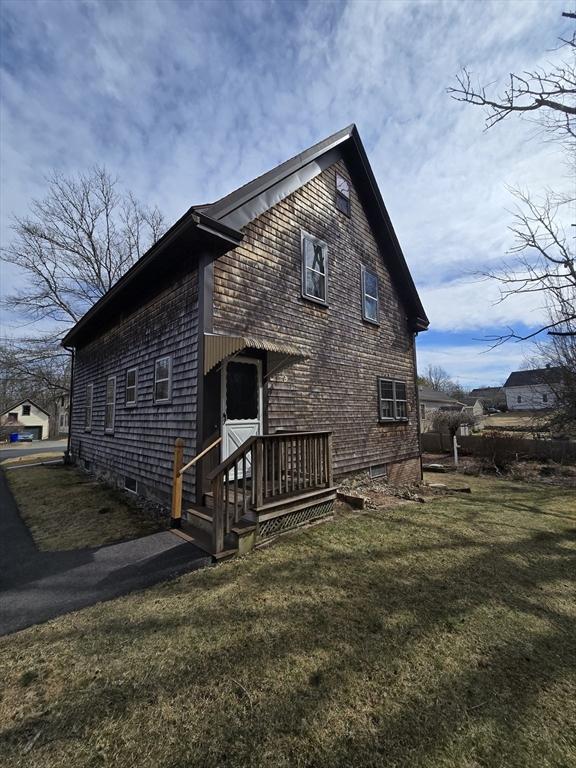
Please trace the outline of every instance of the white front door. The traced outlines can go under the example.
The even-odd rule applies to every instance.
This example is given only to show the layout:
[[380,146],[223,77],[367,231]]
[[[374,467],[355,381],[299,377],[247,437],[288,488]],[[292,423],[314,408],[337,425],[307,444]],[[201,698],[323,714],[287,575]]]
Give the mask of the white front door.
[[[231,454],[250,437],[262,433],[262,364],[260,360],[246,357],[235,357],[224,364],[222,372],[222,459],[226,458]],[[250,461],[247,467],[247,475],[250,476]],[[241,468],[238,476],[241,476]]]

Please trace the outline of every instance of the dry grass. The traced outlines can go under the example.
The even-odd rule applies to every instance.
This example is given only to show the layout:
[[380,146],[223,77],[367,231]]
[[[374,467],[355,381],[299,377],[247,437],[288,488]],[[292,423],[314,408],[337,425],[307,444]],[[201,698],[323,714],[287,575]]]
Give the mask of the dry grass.
[[158,523],[144,516],[127,495],[106,487],[74,468],[58,464],[17,469],[6,472],[6,476],[22,517],[30,530],[36,544],[41,551],[66,550],[99,546],[147,535],[159,529]]
[[28,454],[23,456],[7,458],[0,461],[0,467],[9,468],[21,466],[25,466],[29,464],[40,463],[62,459],[63,451],[57,451],[53,452],[41,452],[33,454]]
[[7,768],[76,766],[197,768],[238,767],[391,768],[564,768],[576,764],[576,608],[575,604],[576,512],[572,490],[470,477],[474,494],[338,517],[332,522],[285,538],[275,546],[146,591],[88,609],[0,640],[0,679],[4,680],[0,709],[0,763]]

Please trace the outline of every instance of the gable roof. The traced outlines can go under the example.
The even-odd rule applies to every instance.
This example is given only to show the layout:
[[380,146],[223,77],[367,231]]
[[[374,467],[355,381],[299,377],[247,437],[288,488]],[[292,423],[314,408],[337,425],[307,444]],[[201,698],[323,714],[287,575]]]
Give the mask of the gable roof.
[[426,386],[419,386],[418,388],[420,401],[425,401],[442,403],[448,405],[459,405],[463,406],[464,404],[444,392],[438,391]]
[[528,386],[557,383],[562,380],[562,367],[547,367],[545,368],[515,371],[510,374],[503,386],[505,387]]
[[20,401],[12,405],[1,414],[0,415],[4,416],[15,409],[24,404],[28,404],[32,405],[37,409],[41,411],[45,414],[50,417],[50,413],[29,398],[25,398]]
[[413,332],[426,330],[429,323],[383,201],[356,126],[351,124],[216,201],[210,204],[192,206],[165,234],[86,314],[68,333],[62,342],[64,346],[73,346],[96,325],[95,320],[114,300],[119,307],[135,279],[144,280],[146,274],[152,275],[155,265],[161,255],[164,269],[168,266],[166,259],[167,250],[177,249],[185,241],[188,247],[202,237],[202,242],[221,255],[240,244],[243,238],[241,228],[308,182],[339,159],[344,159],[354,179],[356,189],[367,214],[377,241],[389,269],[391,277],[406,309]]

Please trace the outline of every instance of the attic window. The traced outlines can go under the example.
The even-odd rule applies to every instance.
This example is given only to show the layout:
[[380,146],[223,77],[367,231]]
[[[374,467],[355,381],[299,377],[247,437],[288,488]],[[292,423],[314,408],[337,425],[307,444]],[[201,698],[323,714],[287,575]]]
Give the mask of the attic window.
[[348,180],[336,173],[336,208],[349,217],[351,214],[350,187]]
[[31,406],[29,405],[23,405],[22,408],[22,415],[25,416],[29,416],[31,413]]
[[326,243],[302,231],[301,239],[302,259],[302,295],[306,298],[322,304],[327,304],[328,249]]

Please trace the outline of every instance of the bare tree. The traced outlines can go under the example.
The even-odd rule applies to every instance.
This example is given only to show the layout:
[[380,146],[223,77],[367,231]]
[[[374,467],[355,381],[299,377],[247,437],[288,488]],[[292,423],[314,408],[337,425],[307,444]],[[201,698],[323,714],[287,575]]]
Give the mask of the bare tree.
[[48,193],[44,199],[32,201],[32,216],[15,219],[13,227],[15,239],[3,252],[3,258],[19,267],[27,277],[26,286],[6,299],[5,305],[33,321],[51,319],[63,327],[77,322],[92,304],[112,287],[116,282],[163,233],[163,218],[157,208],[148,208],[137,202],[132,194],[119,191],[117,181],[103,168],[95,168],[90,174],[68,179],[56,172],[48,178]]
[[452,385],[452,381],[448,372],[440,366],[436,366],[429,364],[426,371],[426,374],[421,377],[421,383],[437,391],[444,391],[446,387],[450,387]]
[[459,428],[464,424],[469,424],[471,421],[471,417],[467,414],[461,411],[452,410],[450,411],[439,411],[435,412],[432,423],[433,429],[438,432],[448,432],[452,439],[457,433]]
[[[517,242],[512,249],[513,261],[505,263],[502,269],[489,272],[483,275],[501,283],[501,301],[514,294],[539,293],[552,318],[532,333],[523,335],[510,328],[508,332],[490,339],[496,345],[511,339],[525,340],[545,331],[553,335],[576,336],[576,267],[574,253],[563,225],[564,214],[574,205],[575,197],[548,190],[538,198],[525,191],[514,188],[512,192],[518,202],[511,230]],[[486,108],[486,129],[490,129],[512,115],[536,120],[548,138],[559,141],[569,153],[569,164],[574,174],[574,150],[576,146],[576,57],[576,32],[569,38],[562,38],[560,47],[566,54],[562,61],[546,70],[540,69],[520,74],[510,74],[508,87],[501,94],[491,95],[486,87],[474,82],[470,72],[465,69],[457,77],[457,86],[446,89],[453,99]],[[568,17],[573,18],[574,14],[564,13]]]
[[560,38],[560,47],[568,51],[565,59],[557,64],[551,64],[548,71],[541,68],[519,74],[510,73],[507,87],[499,94],[489,95],[487,88],[475,79],[466,67],[457,77],[457,87],[448,87],[447,91],[455,100],[465,102],[486,108],[486,129],[490,128],[514,114],[535,118],[554,138],[558,138],[572,146],[576,137],[574,122],[576,115],[576,108],[574,100],[576,96],[576,69],[574,55],[576,44],[576,32],[569,39]]

